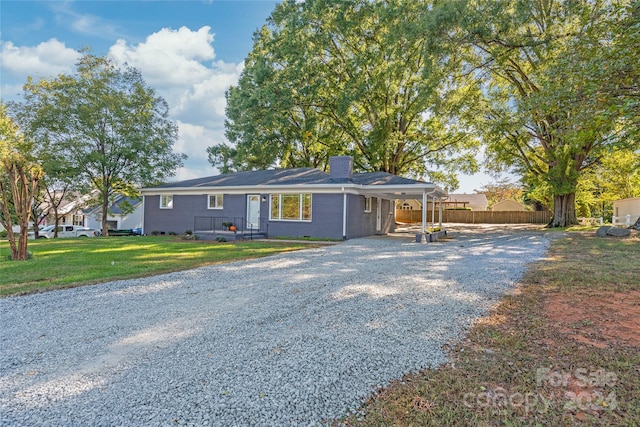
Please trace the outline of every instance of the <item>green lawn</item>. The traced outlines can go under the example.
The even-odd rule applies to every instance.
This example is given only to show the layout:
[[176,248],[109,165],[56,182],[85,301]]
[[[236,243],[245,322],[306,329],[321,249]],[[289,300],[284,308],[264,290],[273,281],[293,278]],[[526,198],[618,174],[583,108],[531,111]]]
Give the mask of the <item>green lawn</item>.
[[310,244],[300,243],[268,242],[247,241],[235,243],[224,243],[182,240],[178,237],[144,237],[83,238],[73,239],[45,239],[29,242],[28,250],[33,254],[33,258],[27,261],[9,261],[7,258],[10,253],[8,241],[0,241],[0,296],[6,296],[97,283],[112,280],[139,277],[187,269],[210,264],[267,256],[282,252],[306,248]]

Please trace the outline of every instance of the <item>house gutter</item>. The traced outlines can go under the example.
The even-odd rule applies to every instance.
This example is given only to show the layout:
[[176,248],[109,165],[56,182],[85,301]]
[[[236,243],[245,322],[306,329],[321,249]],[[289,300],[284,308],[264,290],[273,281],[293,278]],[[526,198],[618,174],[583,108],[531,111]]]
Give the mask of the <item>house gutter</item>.
[[342,230],[343,240],[347,240],[347,194],[344,187],[342,187],[343,197],[343,219]]

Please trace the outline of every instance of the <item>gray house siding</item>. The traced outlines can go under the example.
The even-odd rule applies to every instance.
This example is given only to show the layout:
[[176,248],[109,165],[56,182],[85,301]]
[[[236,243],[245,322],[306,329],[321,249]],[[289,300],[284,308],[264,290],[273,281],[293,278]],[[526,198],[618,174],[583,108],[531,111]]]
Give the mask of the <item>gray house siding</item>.
[[182,233],[188,230],[194,230],[194,220],[196,216],[211,217],[244,218],[246,214],[246,195],[223,195],[223,209],[208,209],[208,194],[201,195],[173,195],[173,209],[160,209],[160,196],[145,196],[144,217],[144,234],[150,234],[155,231],[165,233],[171,232]]
[[394,220],[393,215],[390,215],[391,207],[394,206],[392,201],[385,199],[380,199],[381,203],[381,231],[376,231],[377,221],[377,216],[378,198],[372,196],[371,205],[371,212],[365,212],[365,197],[358,195],[349,195],[348,200],[347,237],[349,239],[374,235],[377,234],[384,234],[394,231]]
[[268,233],[270,237],[282,236],[293,237],[299,237],[308,236],[320,238],[338,239],[342,239],[342,194],[312,194],[312,217],[311,222],[285,221],[273,221],[269,219],[270,199],[269,195],[265,195],[268,201],[261,204],[261,217],[264,221],[268,221],[269,226]]
[[[223,195],[223,209],[208,209],[208,195],[173,195],[173,209],[160,209],[160,196],[146,196],[144,211],[144,233],[149,234],[156,232],[167,233],[171,232],[182,233],[187,230],[194,230],[194,217],[198,216],[207,217],[225,217],[231,220],[235,218],[243,218],[246,222],[247,208],[247,195],[256,193],[249,193],[245,195]],[[260,231],[267,232],[270,237],[280,236],[295,237],[311,236],[321,238],[342,239],[342,194],[312,194],[312,217],[311,222],[301,221],[286,221],[270,220],[270,194],[260,194],[260,212],[261,224]],[[268,230],[264,229],[264,224],[268,224]],[[245,228],[245,224],[240,228]]]

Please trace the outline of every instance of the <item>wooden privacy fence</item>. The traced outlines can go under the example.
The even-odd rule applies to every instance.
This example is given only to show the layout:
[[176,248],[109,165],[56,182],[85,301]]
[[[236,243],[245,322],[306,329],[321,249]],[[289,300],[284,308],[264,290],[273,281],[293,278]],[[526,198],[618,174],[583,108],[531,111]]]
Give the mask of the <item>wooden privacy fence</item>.
[[[480,211],[458,210],[443,210],[442,215],[442,221],[446,223],[476,223],[499,224],[515,224],[522,223],[545,224],[549,223],[551,219],[551,211]],[[420,223],[422,219],[422,212],[419,210],[396,210],[396,221],[403,223]],[[427,213],[427,221],[431,223],[432,215],[431,209]],[[435,222],[439,222],[439,214],[436,208],[435,215]]]

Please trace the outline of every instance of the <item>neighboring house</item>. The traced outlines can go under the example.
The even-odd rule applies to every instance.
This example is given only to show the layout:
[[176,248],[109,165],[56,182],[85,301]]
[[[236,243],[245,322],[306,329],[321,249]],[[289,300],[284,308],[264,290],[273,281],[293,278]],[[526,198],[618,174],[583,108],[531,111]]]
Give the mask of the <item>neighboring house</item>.
[[422,209],[422,205],[420,201],[413,199],[401,199],[396,202],[396,210],[420,210]]
[[527,209],[525,205],[514,200],[510,199],[506,199],[496,203],[491,210],[496,212],[501,211],[499,212],[506,211],[526,211]]
[[460,208],[465,209],[467,208],[474,211],[487,211],[488,205],[488,201],[485,194],[477,194],[450,194],[448,198],[444,202],[445,209],[458,209]]
[[[134,198],[118,195],[108,209],[107,224],[109,230],[128,229],[141,229],[143,225],[143,210],[142,197]],[[95,206],[85,210],[87,227],[94,228],[100,230],[102,229],[102,217],[101,206]]]
[[635,223],[640,215],[640,197],[633,198],[629,198],[618,200],[613,202],[613,225],[624,225],[628,226]]
[[[87,227],[87,216],[85,210],[86,207],[95,196],[95,191],[87,194],[73,194],[65,198],[60,204],[58,208],[59,225],[74,225]],[[55,217],[53,208],[45,206],[43,208],[46,214],[45,220],[46,224],[41,225],[55,225]]]
[[141,190],[144,200],[144,223],[143,230],[145,234],[193,231],[209,231],[223,224],[233,224],[239,230],[265,234],[271,236],[312,237],[338,239],[347,239],[386,233],[394,230],[394,214],[395,200],[401,197],[408,197],[425,199],[446,197],[446,193],[433,184],[405,178],[382,172],[362,173],[352,173],[353,160],[349,155],[330,158],[330,174],[311,168],[247,171],[170,183]]
[[[60,220],[60,225],[76,225],[101,230],[102,226],[101,220],[102,214],[100,205],[95,205],[98,192],[95,190],[87,194],[81,195],[63,201],[58,209],[58,213]],[[131,198],[121,195],[117,195],[114,201],[110,206],[107,221],[108,229],[133,229],[142,228],[142,198]],[[46,225],[53,225],[55,220],[52,208],[46,218]],[[135,209],[131,212],[125,213],[124,204],[132,205]]]

